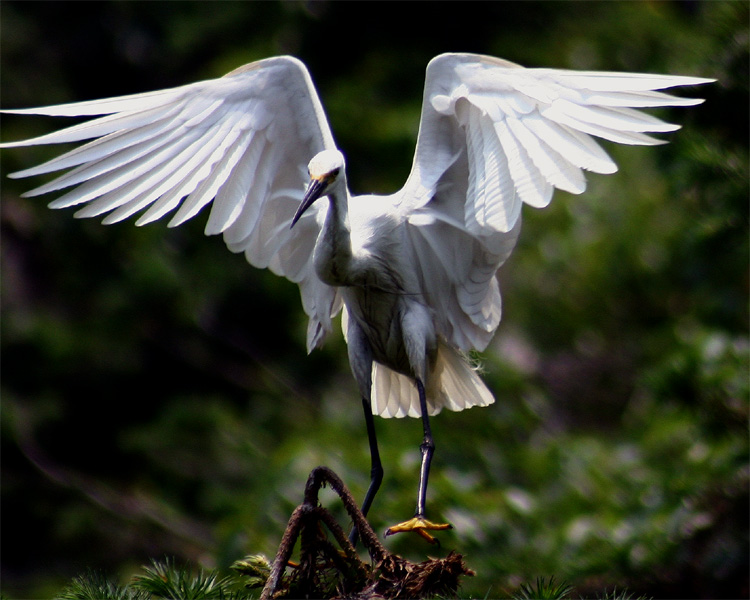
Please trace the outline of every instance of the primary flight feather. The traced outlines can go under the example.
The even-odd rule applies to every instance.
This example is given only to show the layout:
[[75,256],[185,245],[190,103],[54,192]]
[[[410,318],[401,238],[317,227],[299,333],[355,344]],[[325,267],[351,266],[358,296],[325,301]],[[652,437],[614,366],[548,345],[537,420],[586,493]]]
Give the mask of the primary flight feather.
[[211,203],[205,234],[222,234],[231,252],[243,253],[251,265],[268,269],[299,284],[303,307],[308,316],[307,351],[319,346],[332,330],[332,319],[342,310],[350,363],[362,397],[373,461],[372,479],[362,509],[366,513],[383,478],[372,417],[421,417],[425,426],[416,517],[388,531],[415,530],[432,539],[424,530],[445,528],[424,518],[425,495],[433,447],[428,417],[445,408],[456,411],[493,403],[493,396],[464,357],[465,351],[485,349],[501,320],[501,297],[495,273],[512,251],[519,233],[522,206],[547,207],[556,188],[578,195],[586,189],[585,171],[613,174],[617,167],[593,137],[635,146],[663,143],[647,134],[671,132],[679,128],[638,110],[643,108],[696,105],[703,100],[680,98],[659,90],[708,83],[710,79],[665,75],[530,69],[492,57],[469,54],[441,54],[427,68],[420,127],[412,170],[402,190],[386,196],[348,194],[344,156],[338,151],[308,70],[295,57],[274,57],[246,65],[220,78],[155,92],[4,113],[97,118],[35,139],[0,144],[0,148],[94,140],[44,164],[9,175],[24,178],[71,168],[67,173],[25,194],[31,196],[72,188],[50,204],[53,209],[82,205],[76,217],[104,216],[104,223],[115,223],[139,213],[138,226],[172,214],[169,226],[181,225]]

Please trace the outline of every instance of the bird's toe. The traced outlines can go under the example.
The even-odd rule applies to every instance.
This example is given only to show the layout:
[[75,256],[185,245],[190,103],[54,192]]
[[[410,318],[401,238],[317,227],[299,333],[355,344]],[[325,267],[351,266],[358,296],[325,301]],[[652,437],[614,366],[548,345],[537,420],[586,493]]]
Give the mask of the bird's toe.
[[385,533],[385,537],[398,533],[411,531],[416,533],[430,543],[439,545],[439,541],[427,531],[439,531],[452,529],[452,525],[445,523],[434,523],[420,516],[416,516],[408,520],[388,528]]

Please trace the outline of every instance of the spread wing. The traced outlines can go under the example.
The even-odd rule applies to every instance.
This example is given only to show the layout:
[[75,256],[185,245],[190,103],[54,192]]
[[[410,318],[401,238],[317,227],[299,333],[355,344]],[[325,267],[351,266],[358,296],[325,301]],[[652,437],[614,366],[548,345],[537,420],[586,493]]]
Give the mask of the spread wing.
[[72,168],[69,172],[24,195],[29,197],[76,186],[49,205],[54,209],[82,205],[76,217],[92,217],[107,214],[103,223],[115,223],[143,211],[135,224],[144,225],[174,211],[169,226],[176,226],[195,216],[205,205],[212,204],[205,231],[209,235],[221,233],[231,251],[244,253],[250,265],[269,269],[299,284],[303,306],[310,319],[307,339],[308,351],[319,345],[331,328],[331,318],[340,310],[341,300],[335,289],[322,283],[315,274],[311,256],[322,222],[322,204],[313,206],[290,231],[289,224],[303,196],[307,180],[306,163],[319,151],[335,147],[327,120],[306,67],[293,57],[276,57],[249,64],[221,78],[155,92],[40,108],[3,111],[10,113],[76,117],[106,115],[57,132],[24,141],[0,144],[0,148],[94,140],[37,167],[14,173],[10,177],[27,177]]
[[679,98],[656,90],[678,86],[708,83],[710,79],[676,76],[525,68],[491,57],[468,54],[443,54],[432,60],[427,69],[419,136],[412,171],[400,195],[403,210],[408,214],[407,237],[421,280],[422,291],[435,312],[440,334],[462,350],[485,349],[500,321],[501,298],[495,273],[512,251],[519,231],[522,203],[540,208],[548,205],[555,188],[580,195],[586,188],[584,170],[607,174],[618,168],[592,136],[623,144],[652,145],[663,142],[646,134],[673,131],[680,128],[637,110],[642,108],[698,105],[702,100]]

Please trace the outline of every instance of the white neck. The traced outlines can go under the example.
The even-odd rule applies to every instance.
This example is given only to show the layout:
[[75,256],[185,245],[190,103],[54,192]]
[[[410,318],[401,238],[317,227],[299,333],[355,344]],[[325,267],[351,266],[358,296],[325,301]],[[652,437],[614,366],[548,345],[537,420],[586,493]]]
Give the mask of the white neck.
[[319,235],[314,252],[314,263],[317,273],[321,280],[330,285],[339,286],[352,285],[351,275],[352,255],[351,232],[349,217],[349,194],[345,181],[341,181],[337,186],[328,193],[329,205],[324,224]]

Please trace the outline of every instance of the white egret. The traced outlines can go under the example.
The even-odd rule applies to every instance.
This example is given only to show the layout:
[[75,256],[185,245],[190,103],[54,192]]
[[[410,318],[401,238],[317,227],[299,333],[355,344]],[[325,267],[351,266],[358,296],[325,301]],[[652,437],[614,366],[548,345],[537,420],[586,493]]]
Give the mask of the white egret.
[[492,404],[493,396],[463,355],[466,351],[486,349],[501,319],[501,297],[495,273],[511,253],[520,230],[522,204],[545,208],[555,188],[580,195],[587,185],[582,170],[614,174],[617,166],[591,136],[625,144],[648,145],[662,143],[646,134],[679,129],[636,108],[696,105],[702,100],[674,97],[658,90],[713,81],[696,77],[525,68],[497,58],[470,54],[442,54],[427,66],[421,121],[412,170],[403,188],[392,195],[349,195],[344,158],[336,146],[307,68],[294,57],[275,57],[249,64],[223,77],[165,90],[107,99],[4,112],[56,116],[104,116],[40,137],[0,145],[5,148],[96,139],[44,164],[10,175],[25,178],[74,167],[67,173],[24,195],[34,196],[77,185],[49,205],[54,209],[84,204],[75,216],[92,217],[109,213],[102,222],[112,224],[145,210],[135,224],[144,225],[176,210],[168,226],[178,226],[212,203],[205,234],[222,234],[231,252],[243,252],[251,265],[272,270],[298,284],[308,321],[307,351],[319,346],[332,330],[332,319],[341,311],[351,367],[363,402],[372,461],[371,481],[361,508],[366,515],[383,477],[373,417],[421,417],[424,431],[416,516],[386,532],[413,530],[432,540],[425,530],[449,527],[425,519],[425,498],[433,448],[429,417],[445,408],[455,411]]

